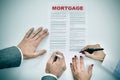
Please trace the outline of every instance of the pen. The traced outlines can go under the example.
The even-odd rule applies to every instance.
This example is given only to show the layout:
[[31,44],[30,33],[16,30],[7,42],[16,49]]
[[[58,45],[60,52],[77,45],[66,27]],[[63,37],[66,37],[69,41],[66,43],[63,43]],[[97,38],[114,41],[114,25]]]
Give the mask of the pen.
[[62,56],[57,54],[56,55],[54,59],[55,62],[58,58],[62,58]]
[[59,58],[62,58],[62,56],[57,54],[55,55]]
[[80,51],[80,53],[83,53],[85,51],[91,54],[95,51],[100,51],[105,49],[102,48],[89,48],[83,51]]

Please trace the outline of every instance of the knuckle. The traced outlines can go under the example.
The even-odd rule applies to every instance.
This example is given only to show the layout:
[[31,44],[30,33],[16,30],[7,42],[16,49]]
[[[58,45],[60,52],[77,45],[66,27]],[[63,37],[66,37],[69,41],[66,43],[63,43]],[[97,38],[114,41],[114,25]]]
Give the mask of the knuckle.
[[101,44],[97,44],[95,45],[99,45]]
[[88,45],[86,47],[88,48],[92,45]]
[[33,54],[34,59],[37,55],[35,54]]
[[28,42],[31,43],[33,42],[33,39],[29,38],[31,39],[28,39]]
[[96,44],[97,47],[100,47],[100,44]]
[[28,38],[24,38],[25,41],[28,41],[30,39]]
[[79,74],[78,70],[77,72],[76,70],[74,73],[75,76]]

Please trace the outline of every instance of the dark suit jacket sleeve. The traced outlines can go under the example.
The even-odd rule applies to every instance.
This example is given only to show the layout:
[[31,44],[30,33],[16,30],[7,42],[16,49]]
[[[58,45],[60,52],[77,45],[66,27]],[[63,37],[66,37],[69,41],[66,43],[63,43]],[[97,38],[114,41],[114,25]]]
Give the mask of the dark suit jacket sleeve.
[[55,77],[51,76],[43,76],[41,80],[57,80]]
[[18,48],[14,46],[12,47],[11,47],[0,50],[0,69],[7,68],[16,67],[20,66],[21,62],[21,57],[22,59],[21,54]]

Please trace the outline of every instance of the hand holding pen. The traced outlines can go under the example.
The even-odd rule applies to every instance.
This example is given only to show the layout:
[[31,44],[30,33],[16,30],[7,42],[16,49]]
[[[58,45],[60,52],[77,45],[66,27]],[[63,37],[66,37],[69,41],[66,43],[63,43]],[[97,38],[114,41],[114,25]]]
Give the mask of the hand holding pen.
[[48,74],[52,74],[56,76],[58,79],[66,69],[65,57],[64,57],[63,53],[62,53],[58,51],[56,52],[54,52],[51,57],[48,61],[46,67],[46,73]]
[[97,44],[95,45],[88,45],[81,50],[80,53],[84,54],[85,56],[99,61],[103,61],[105,56],[105,53],[103,51],[104,49],[99,46],[101,45]]

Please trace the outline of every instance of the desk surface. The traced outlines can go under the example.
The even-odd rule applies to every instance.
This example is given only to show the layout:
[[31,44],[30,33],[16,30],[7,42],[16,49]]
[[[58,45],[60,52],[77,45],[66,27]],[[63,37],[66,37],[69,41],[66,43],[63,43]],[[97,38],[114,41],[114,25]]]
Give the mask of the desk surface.
[[[40,26],[44,27],[49,28],[49,4],[54,1],[52,0],[1,0],[0,3],[0,49],[2,49],[10,46],[17,45],[22,39],[27,30],[31,27],[35,27],[36,28]],[[119,33],[120,29],[119,27],[120,15],[119,17],[120,11],[119,7],[120,0],[85,0],[86,10],[86,25],[87,29],[86,38],[86,44],[93,44],[100,43],[105,49],[106,54],[113,54],[118,56],[120,55],[119,46]],[[49,54],[49,47],[48,48],[49,42],[49,37],[42,42],[38,48],[39,49],[45,48],[48,49],[48,52],[44,55],[41,56],[34,59],[26,60],[23,61],[20,67],[0,70],[0,80],[28,80],[40,80],[41,76],[45,74],[44,70],[46,65],[46,63],[51,54],[50,52]],[[117,80],[112,74],[101,66],[101,63],[96,61],[85,58],[85,60],[86,64],[93,63],[95,64],[93,71],[93,74],[91,80]],[[74,54],[81,55],[78,53],[74,53],[70,52],[72,53],[64,53],[66,58],[67,69],[61,77],[60,80],[73,80],[70,69],[69,64],[71,60],[71,58]],[[74,1],[76,0],[72,0],[70,1]]]

